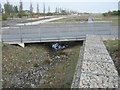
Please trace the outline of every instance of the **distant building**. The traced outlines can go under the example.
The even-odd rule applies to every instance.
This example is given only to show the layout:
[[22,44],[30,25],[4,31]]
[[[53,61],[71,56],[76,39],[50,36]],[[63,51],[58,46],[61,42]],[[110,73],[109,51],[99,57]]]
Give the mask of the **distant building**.
[[23,10],[23,13],[30,14],[31,13],[30,10]]

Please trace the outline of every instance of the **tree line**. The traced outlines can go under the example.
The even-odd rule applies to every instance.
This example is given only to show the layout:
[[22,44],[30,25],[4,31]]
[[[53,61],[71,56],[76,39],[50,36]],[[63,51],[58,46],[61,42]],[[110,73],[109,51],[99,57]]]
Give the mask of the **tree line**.
[[115,11],[111,11],[103,13],[104,16],[116,16],[120,15],[120,10],[113,10]]
[[65,15],[78,13],[72,10],[65,9],[59,8],[56,7],[54,12],[51,12],[50,7],[49,5],[48,8],[48,12],[45,10],[47,10],[44,2],[43,7],[43,12],[40,13],[39,6],[38,2],[37,4],[36,7],[37,5],[36,10],[38,12],[34,13],[36,12],[33,12],[33,7],[31,1],[30,4],[29,10],[23,10],[23,4],[21,0],[20,0],[19,5],[20,6],[10,4],[8,1],[3,5],[3,9],[0,3],[0,13],[2,13],[3,19],[4,20],[6,20],[8,18],[12,18],[17,17],[22,18],[24,16],[28,17],[32,17],[32,15],[40,15],[44,16],[59,15]]

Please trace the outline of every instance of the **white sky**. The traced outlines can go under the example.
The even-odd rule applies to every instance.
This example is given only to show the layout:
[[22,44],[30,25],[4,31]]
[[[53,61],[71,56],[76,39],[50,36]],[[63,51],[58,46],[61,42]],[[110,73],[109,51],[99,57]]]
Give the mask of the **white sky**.
[[[110,11],[114,10],[118,10],[118,4],[119,0],[22,0],[23,4],[23,9],[25,10],[29,10],[30,4],[29,2],[31,1],[34,9],[33,9],[36,13],[36,6],[38,1],[39,5],[39,6],[41,13],[43,9],[43,4],[45,1],[46,8],[47,10],[49,5],[50,7],[52,12],[54,12],[56,7],[59,7],[64,9],[68,9],[80,12],[84,12],[95,13],[101,13]],[[19,6],[19,4],[20,0],[8,0],[10,3],[10,4]],[[4,3],[6,3],[7,0],[1,0],[0,1],[1,3],[2,1],[2,7]]]
[[[22,0],[22,2],[30,2],[28,1],[37,2],[119,2],[119,0]],[[7,0],[10,2],[19,2],[21,0]],[[0,2],[6,2],[6,0],[0,0]]]

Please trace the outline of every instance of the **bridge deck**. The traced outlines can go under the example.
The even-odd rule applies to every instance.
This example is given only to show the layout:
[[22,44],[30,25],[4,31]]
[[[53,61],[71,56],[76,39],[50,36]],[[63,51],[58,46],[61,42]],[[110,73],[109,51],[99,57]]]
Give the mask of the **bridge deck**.
[[65,24],[65,23],[63,24],[43,24],[31,26],[21,26],[17,27],[3,28],[2,31],[2,40],[3,42],[16,43],[21,42],[25,43],[40,42],[47,42],[64,41],[69,41],[80,40],[84,40],[86,36],[86,34],[93,35],[110,35],[114,36],[116,35],[117,37],[118,31],[117,26],[112,26],[111,23],[69,23]]

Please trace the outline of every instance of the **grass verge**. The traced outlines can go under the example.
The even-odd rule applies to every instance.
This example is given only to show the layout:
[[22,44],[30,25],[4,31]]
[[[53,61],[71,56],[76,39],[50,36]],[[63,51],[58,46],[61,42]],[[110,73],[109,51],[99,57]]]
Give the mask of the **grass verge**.
[[120,65],[119,67],[120,63],[120,58],[119,53],[120,55],[120,48],[119,50],[120,44],[119,46],[120,40],[106,40],[108,41],[104,41],[105,45],[113,60],[117,70],[119,74],[120,77]]
[[53,22],[78,22],[82,21],[86,21],[88,20],[83,18],[77,17],[69,17],[67,18],[66,18],[58,20],[50,21]]
[[94,19],[94,21],[112,21],[112,25],[114,26],[118,26],[118,22],[119,18],[117,17],[107,17],[109,18],[105,17],[101,19]]

